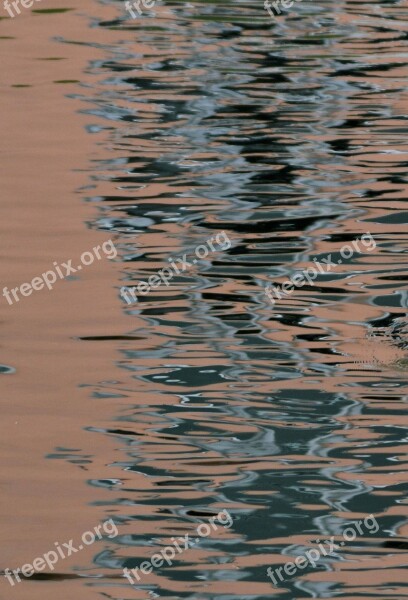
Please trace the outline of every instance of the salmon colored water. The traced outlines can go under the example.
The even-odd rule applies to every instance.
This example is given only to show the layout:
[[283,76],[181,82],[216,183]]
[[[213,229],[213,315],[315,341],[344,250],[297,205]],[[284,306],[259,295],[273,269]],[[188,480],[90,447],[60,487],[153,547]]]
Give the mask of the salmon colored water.
[[[134,20],[123,2],[85,0],[71,5],[42,0],[11,19],[0,3],[2,175],[1,288],[15,289],[52,268],[112,240],[119,254],[113,260],[103,257],[74,275],[10,305],[0,294],[1,346],[1,535],[0,570],[17,569],[72,539],[77,545],[83,533],[112,518],[119,535],[104,538],[13,586],[5,576],[0,579],[0,599],[74,598],[228,600],[327,598],[401,600],[407,596],[407,289],[407,52],[408,12],[406,2],[296,2],[272,20],[260,1],[157,2]],[[219,528],[131,585],[122,569],[134,569],[184,535],[196,536],[197,527],[227,510],[233,525]],[[197,257],[196,249],[224,232],[232,244],[208,254],[128,306],[119,288],[139,285],[182,256]],[[267,569],[276,570],[331,538],[340,549],[273,585]],[[272,304],[265,293],[330,256],[336,266]],[[379,526],[346,541],[344,529],[371,516]],[[366,235],[376,242],[345,258],[344,248]]]

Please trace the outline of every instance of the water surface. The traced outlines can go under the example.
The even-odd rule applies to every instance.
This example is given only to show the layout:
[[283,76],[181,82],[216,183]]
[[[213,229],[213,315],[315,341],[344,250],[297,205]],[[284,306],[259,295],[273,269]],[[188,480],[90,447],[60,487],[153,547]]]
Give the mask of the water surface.
[[[46,327],[28,315],[43,308],[26,299],[17,338],[13,318],[4,303],[1,308],[12,350],[3,349],[4,363],[17,369],[7,376],[7,391],[13,389],[28,434],[16,450],[10,437],[14,410],[7,409],[5,489],[17,508],[8,510],[6,565],[21,564],[112,515],[120,534],[58,565],[58,574],[78,576],[27,582],[5,592],[24,599],[52,593],[59,597],[232,599],[375,598],[399,600],[406,596],[406,390],[407,232],[406,202],[407,10],[403,2],[299,2],[273,22],[259,2],[159,2],[136,21],[130,18],[121,2],[87,3],[66,14],[28,16],[2,25],[18,39],[3,42],[16,63],[15,47],[24,53],[27,71],[10,71],[3,87],[19,106],[35,106],[33,142],[59,169],[59,176],[48,167],[43,182],[29,183],[39,198],[26,207],[30,217],[46,186],[49,198],[39,221],[39,231],[52,231],[53,249],[67,235],[64,251],[75,255],[110,237],[119,248],[118,262],[89,271],[68,296],[56,291],[41,300],[47,303]],[[173,566],[154,570],[133,588],[122,575],[123,567],[134,568],[180,535],[189,533],[225,508],[235,522],[181,555]],[[273,587],[265,569],[281,566],[320,539],[341,540],[346,523],[374,514],[380,528],[347,543],[341,551]],[[232,247],[209,256],[129,307],[119,295],[119,287],[135,285],[224,230]],[[337,267],[273,306],[263,291],[331,254]],[[339,262],[341,248],[369,232],[377,246]],[[41,63],[28,46],[28,24],[42,33],[43,57],[66,59]],[[30,221],[23,234],[38,241],[39,254],[58,259]],[[67,149],[56,159],[60,147],[51,128],[40,129],[41,122],[61,127]],[[27,160],[28,178],[41,168],[31,154]],[[66,194],[58,204],[59,221],[54,213],[57,189]],[[18,462],[32,455],[30,475]],[[29,506],[19,497],[39,490]],[[76,123],[78,143],[72,138],[67,123]],[[21,261],[27,250],[7,260]],[[54,92],[46,102],[45,85]],[[7,191],[15,190],[16,172]],[[10,88],[23,82],[33,88]]]

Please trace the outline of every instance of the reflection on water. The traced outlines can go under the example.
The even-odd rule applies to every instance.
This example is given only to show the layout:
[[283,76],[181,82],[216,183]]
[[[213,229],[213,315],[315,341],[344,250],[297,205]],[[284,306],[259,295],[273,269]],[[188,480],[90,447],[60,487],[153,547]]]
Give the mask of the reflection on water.
[[[111,328],[108,314],[105,336],[82,336],[78,343],[89,345],[89,378],[83,381],[94,402],[95,419],[79,423],[89,432],[89,447],[70,452],[69,462],[91,454],[93,439],[104,437],[107,446],[95,465],[84,464],[95,502],[119,524],[119,536],[96,555],[92,568],[78,567],[82,575],[103,575],[97,582],[87,577],[82,581],[98,595],[113,599],[158,597],[225,600],[239,598],[401,598],[406,595],[406,490],[407,244],[406,190],[407,12],[403,2],[320,2],[298,3],[272,23],[261,2],[159,2],[141,18],[133,21],[120,4],[93,6],[91,47],[100,53],[78,77],[84,85],[71,88],[71,98],[80,99],[99,153],[93,164],[86,199],[97,207],[91,228],[106,231],[120,250],[122,265],[115,310],[127,312],[128,331]],[[267,567],[279,567],[317,539],[339,539],[347,523],[374,513],[380,526],[379,532],[357,537],[340,551],[274,588],[266,574]],[[133,588],[120,576],[124,567],[132,568],[225,508],[235,519],[232,527],[205,538],[198,547],[179,555],[173,565],[157,568]],[[233,244],[230,249],[209,256],[130,306],[119,297],[119,287],[136,285],[224,229]],[[368,231],[376,239],[376,249],[354,255],[273,307],[263,292],[268,283],[278,284],[326,256],[338,257],[341,249]],[[117,380],[95,380],[91,372],[94,347],[110,342],[117,361]],[[73,32],[59,34],[60,49],[78,42]],[[111,417],[98,418],[98,406],[110,400]],[[69,431],[60,445],[70,445]]]

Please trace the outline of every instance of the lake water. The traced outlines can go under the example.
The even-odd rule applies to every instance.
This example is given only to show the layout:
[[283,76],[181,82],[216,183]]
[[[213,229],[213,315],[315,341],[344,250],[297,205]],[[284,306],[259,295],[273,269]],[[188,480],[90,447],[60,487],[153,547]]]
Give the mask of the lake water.
[[[407,104],[408,13],[404,2],[297,2],[272,20],[260,1],[160,2],[133,20],[122,2],[83,0],[63,5],[44,0],[10,19],[1,5],[0,42],[3,57],[1,106],[3,219],[0,224],[1,280],[10,290],[60,264],[112,239],[119,253],[115,260],[99,260],[49,290],[38,291],[11,305],[0,297],[1,340],[1,569],[17,569],[72,539],[77,546],[82,534],[111,518],[119,534],[99,541],[13,586],[1,577],[0,599],[131,599],[246,600],[326,598],[400,600],[407,596],[407,339]],[[196,544],[132,584],[123,575],[187,534]],[[330,539],[339,549],[272,584],[272,573]],[[164,269],[174,269],[168,286],[163,281],[128,305],[119,290],[148,280]],[[200,537],[196,528],[224,510],[233,520]],[[284,294],[279,287],[308,269],[311,278]],[[274,284],[273,304],[264,291]]]

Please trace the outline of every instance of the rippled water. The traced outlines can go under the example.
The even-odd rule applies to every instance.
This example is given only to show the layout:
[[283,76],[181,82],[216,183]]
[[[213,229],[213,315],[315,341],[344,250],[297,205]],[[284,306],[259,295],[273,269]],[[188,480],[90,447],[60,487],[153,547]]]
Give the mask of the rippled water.
[[[89,38],[64,29],[64,14],[53,33],[54,51],[63,55],[79,44],[84,62],[66,94],[72,103],[79,102],[93,148],[80,192],[91,208],[88,226],[112,238],[119,250],[120,268],[109,272],[108,286],[115,289],[101,334],[75,329],[76,344],[88,354],[87,368],[79,385],[87,391],[86,410],[75,417],[74,428],[88,432],[78,448],[66,430],[58,448],[49,447],[49,456],[69,478],[74,464],[80,471],[72,491],[72,503],[82,484],[91,486],[89,505],[118,522],[119,536],[93,551],[93,564],[76,557],[76,567],[59,570],[86,577],[70,590],[76,597],[139,598],[153,597],[230,600],[237,598],[363,598],[400,599],[407,595],[406,453],[407,293],[407,99],[408,14],[405,2],[313,2],[304,0],[272,21],[260,2],[159,2],[136,21],[128,17],[123,3],[90,4],[70,17],[89,29]],[[233,516],[233,526],[200,541],[199,547],[179,555],[173,566],[154,570],[133,588],[122,575],[123,567],[134,568],[170,542],[172,536],[187,534],[225,508]],[[335,554],[273,587],[265,569],[280,567],[320,539],[341,540],[345,524],[373,513],[380,531],[360,535]],[[129,307],[119,295],[119,287],[137,285],[185,254],[193,257],[195,248],[224,230],[232,247],[212,253]],[[264,292],[268,283],[278,285],[330,254],[337,266],[272,306]],[[340,262],[340,249],[369,232],[377,244]],[[107,343],[112,361],[108,377],[95,377],[94,366]],[[126,316],[122,330],[110,318],[123,309]]]

